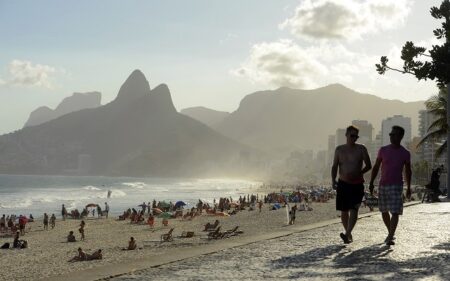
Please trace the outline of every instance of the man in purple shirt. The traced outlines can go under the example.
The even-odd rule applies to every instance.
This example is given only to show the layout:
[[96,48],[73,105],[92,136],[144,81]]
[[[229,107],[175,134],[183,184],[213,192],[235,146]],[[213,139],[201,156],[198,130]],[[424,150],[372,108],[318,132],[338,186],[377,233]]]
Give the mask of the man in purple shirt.
[[403,200],[402,196],[403,192],[403,171],[405,168],[405,177],[407,188],[406,196],[410,199],[411,193],[411,172],[410,153],[401,145],[401,141],[404,135],[405,131],[401,126],[393,126],[389,135],[391,144],[380,148],[376,162],[372,170],[371,178],[369,187],[372,195],[374,187],[374,181],[381,165],[381,175],[378,194],[379,198],[379,209],[382,214],[383,221],[388,230],[388,235],[384,242],[388,245],[394,245],[394,235],[398,224],[399,218],[403,211]]

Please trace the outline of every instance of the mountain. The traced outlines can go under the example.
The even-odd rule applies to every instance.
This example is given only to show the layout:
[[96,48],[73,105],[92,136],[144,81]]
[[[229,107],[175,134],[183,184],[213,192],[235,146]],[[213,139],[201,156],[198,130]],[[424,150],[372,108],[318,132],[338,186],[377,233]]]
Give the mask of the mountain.
[[294,149],[323,149],[327,147],[328,135],[334,135],[337,128],[345,128],[355,119],[369,120],[375,128],[374,135],[380,130],[382,120],[392,115],[403,115],[412,118],[413,135],[417,133],[418,121],[418,111],[424,108],[424,102],[403,102],[396,100],[389,100],[366,94],[362,94],[338,84],[333,84],[328,86],[312,90],[300,90],[283,87],[276,90],[262,91],[247,95],[241,102],[238,109],[222,121],[214,126],[216,130],[229,137],[241,142],[266,151],[279,152],[288,152]]
[[231,114],[228,112],[218,111],[198,106],[200,107],[193,107],[184,109],[180,111],[180,113],[188,116],[207,125],[211,127],[213,127],[218,123],[222,121]]
[[163,84],[151,89],[143,73],[136,69],[122,85],[115,100],[97,108],[86,109],[70,113],[40,125],[25,128],[10,134],[0,136],[0,173],[41,174],[68,174],[66,173],[102,175],[139,176],[195,176],[216,175],[221,176],[230,175],[236,172],[245,173],[242,165],[253,156],[253,150],[221,135],[204,124],[177,112],[172,102],[170,91],[167,85]]
[[77,111],[88,108],[93,108],[97,107],[101,105],[101,92],[87,92],[85,93],[73,93],[73,95],[69,97],[64,98],[58,106],[53,110],[46,106],[40,107],[30,113],[30,115],[24,126],[24,127],[35,126],[49,121],[57,118],[71,112]]

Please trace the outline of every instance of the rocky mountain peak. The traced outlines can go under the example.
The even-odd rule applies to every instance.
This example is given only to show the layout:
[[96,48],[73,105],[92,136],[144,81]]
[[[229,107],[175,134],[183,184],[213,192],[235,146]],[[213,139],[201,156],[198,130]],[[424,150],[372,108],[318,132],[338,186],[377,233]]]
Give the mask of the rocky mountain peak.
[[176,110],[173,104],[170,91],[167,85],[165,84],[161,84],[151,91],[151,96],[152,94],[155,103],[160,107],[165,108],[172,111],[176,111]]
[[149,83],[144,75],[141,71],[136,69],[132,72],[124,83],[121,87],[117,96],[115,100],[122,101],[129,101],[150,94],[150,88]]

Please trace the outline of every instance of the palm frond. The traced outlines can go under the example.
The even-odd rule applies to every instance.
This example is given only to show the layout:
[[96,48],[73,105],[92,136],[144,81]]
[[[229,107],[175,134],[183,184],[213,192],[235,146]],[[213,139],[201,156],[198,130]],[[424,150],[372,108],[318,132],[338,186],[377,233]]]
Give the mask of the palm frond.
[[446,153],[447,147],[447,141],[446,141],[440,146],[439,146],[435,153],[436,157],[439,157],[444,154],[445,151]]
[[436,130],[442,130],[440,129],[447,130],[448,128],[447,122],[446,118],[439,118],[437,119],[429,125],[427,132],[428,130],[428,132]]
[[447,134],[447,130],[442,128],[431,132],[429,133],[421,139],[417,145],[417,147],[418,147],[422,146],[425,142],[430,141],[434,141],[438,139],[443,139],[445,138]]
[[[427,135],[421,139],[417,145],[417,148],[421,146],[425,143],[429,141],[435,142],[437,140],[441,140],[446,139],[449,128],[448,124],[447,115],[447,92],[446,88],[440,88],[438,94],[434,95],[428,99],[425,103],[426,109],[428,113],[432,114],[436,119],[431,123],[427,129]],[[441,145],[439,146],[435,153],[437,157],[441,156],[447,148],[447,140]]]

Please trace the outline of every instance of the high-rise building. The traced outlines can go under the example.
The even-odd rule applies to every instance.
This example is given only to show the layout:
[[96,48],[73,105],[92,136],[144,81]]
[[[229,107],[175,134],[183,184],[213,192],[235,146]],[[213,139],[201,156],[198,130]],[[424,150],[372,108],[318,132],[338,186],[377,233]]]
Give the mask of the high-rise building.
[[359,130],[359,137],[358,142],[359,142],[367,146],[369,146],[372,141],[373,137],[373,127],[371,123],[370,123],[366,120],[352,120],[352,125],[357,127]]
[[327,151],[323,150],[321,150],[316,153],[315,163],[316,161],[317,168],[322,169],[325,167],[326,167],[327,161]]
[[[445,138],[441,139],[437,139],[425,141],[420,147],[418,153],[421,159],[427,161],[430,167],[432,168],[442,163],[446,163],[445,162],[446,157],[445,152],[438,160],[435,154],[437,149],[441,145],[445,142]],[[428,129],[432,123],[436,120],[436,116],[426,110],[420,110],[419,113],[419,135],[421,140],[429,133]]]
[[328,138],[328,145],[327,162],[330,166],[331,165],[333,161],[335,149],[336,147],[336,139],[335,135],[329,135]]
[[371,157],[373,164],[378,155],[378,152],[382,145],[382,136],[380,131],[375,137],[371,144],[370,149],[368,147],[370,157]]
[[335,146],[338,146],[346,143],[346,137],[345,135],[346,129],[337,129],[336,131],[335,142]]
[[382,121],[382,145],[384,146],[390,144],[390,140],[389,133],[391,132],[392,126],[399,126],[404,128],[405,130],[405,134],[402,140],[401,144],[406,147],[411,141],[411,118],[409,117],[405,117],[401,115],[395,115],[392,117],[390,117]]
[[436,116],[426,110],[420,110],[419,113],[419,136],[422,138],[427,135],[429,126],[436,120]]

